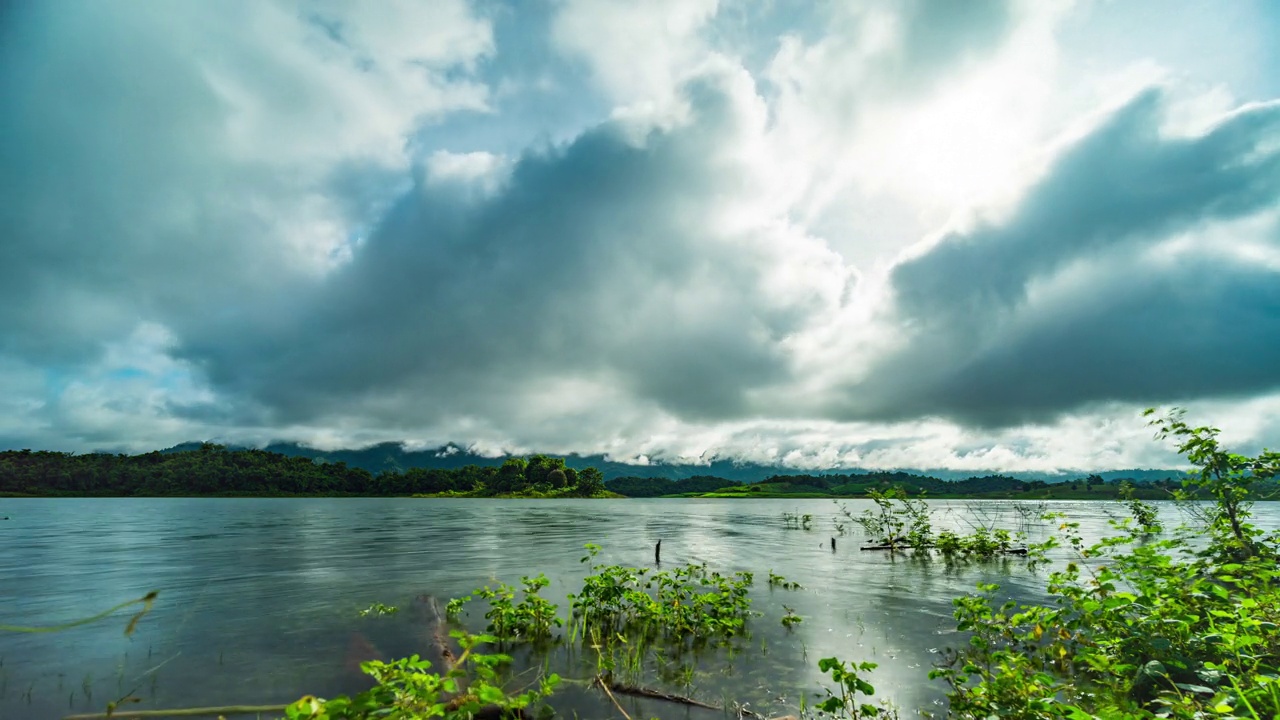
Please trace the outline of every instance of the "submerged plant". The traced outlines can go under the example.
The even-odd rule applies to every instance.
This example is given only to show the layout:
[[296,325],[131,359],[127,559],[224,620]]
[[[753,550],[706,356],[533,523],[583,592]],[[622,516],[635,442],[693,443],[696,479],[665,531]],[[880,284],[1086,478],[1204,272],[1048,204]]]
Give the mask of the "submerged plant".
[[399,608],[392,606],[388,606],[381,603],[374,603],[367,608],[362,610],[358,613],[360,617],[376,617],[390,615],[397,613]]
[[811,514],[801,514],[798,512],[784,512],[782,515],[787,529],[797,529],[810,530],[813,517]]
[[466,603],[473,599],[472,594],[449,600],[445,609],[447,618],[456,618],[462,611]]
[[[753,573],[741,572],[728,575],[709,570],[706,565],[687,565],[658,572],[616,565],[595,565],[592,569],[594,573],[585,578],[580,592],[569,596],[574,617],[583,629],[607,638],[623,633],[654,635],[702,640],[714,637],[728,637],[744,632],[746,619],[751,615],[748,591],[753,582]],[[588,545],[588,560],[594,557],[599,547]]]
[[785,627],[789,629],[803,621],[803,618],[796,614],[795,615],[794,609],[787,606],[784,606],[785,615],[781,619],[781,624]]
[[842,509],[848,519],[860,526],[873,542],[892,548],[903,548],[924,549],[930,547],[933,541],[928,505],[923,499],[910,499],[902,488],[895,487],[882,491],[871,489],[868,494],[876,506],[875,510],[866,510],[861,515],[855,516]]
[[884,704],[876,705],[865,700],[874,695],[874,687],[860,675],[872,672],[878,666],[872,662],[847,663],[835,657],[820,659],[818,665],[820,671],[828,674],[838,687],[838,694],[826,689],[826,699],[817,705],[817,709],[835,718],[847,718],[851,720],[859,720],[865,718],[896,718],[899,714],[891,707]]
[[872,490],[868,492],[876,507],[856,516],[840,505],[841,512],[851,521],[861,526],[875,545],[869,549],[908,550],[923,555],[935,550],[948,560],[985,560],[1009,554],[1028,554],[1028,550],[1022,545],[1026,537],[1025,533],[990,527],[985,524],[976,526],[972,533],[965,535],[949,530],[935,531],[927,503],[922,498],[910,499],[903,488],[895,487],[884,491]]
[[768,584],[770,588],[777,587],[786,590],[799,590],[803,588],[798,582],[788,581],[785,577],[775,574],[772,570],[768,570]]
[[446,613],[450,616],[457,616],[464,603],[471,600],[473,596],[488,601],[489,607],[484,617],[490,622],[485,630],[501,640],[534,639],[546,639],[551,637],[553,627],[561,627],[562,621],[557,615],[558,606],[541,597],[538,593],[551,582],[542,573],[535,577],[521,577],[523,598],[516,602],[516,589],[502,582],[495,588],[485,587],[475,590],[472,595],[452,600],[446,605]]
[[1120,486],[1119,495],[1123,502],[1128,506],[1131,515],[1139,530],[1145,534],[1156,534],[1161,532],[1163,528],[1158,518],[1158,514],[1155,507],[1137,498],[1132,485],[1127,482],[1122,482]]

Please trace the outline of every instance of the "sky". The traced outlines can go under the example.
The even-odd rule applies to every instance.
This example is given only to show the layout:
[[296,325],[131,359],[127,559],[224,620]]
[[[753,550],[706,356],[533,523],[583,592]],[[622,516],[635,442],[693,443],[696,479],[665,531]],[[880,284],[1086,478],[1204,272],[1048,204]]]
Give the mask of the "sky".
[[145,451],[196,439],[251,445],[286,439],[329,449],[403,440],[411,449],[455,443],[483,452],[602,453],[619,460],[699,463],[726,458],[814,469],[861,466],[1030,471],[1168,466],[1176,458],[1139,416],[1144,407],[1183,407],[1243,452],[1280,445],[1280,4],[1263,0],[864,0],[855,3],[778,0],[289,1],[22,0],[0,4],[0,448]]

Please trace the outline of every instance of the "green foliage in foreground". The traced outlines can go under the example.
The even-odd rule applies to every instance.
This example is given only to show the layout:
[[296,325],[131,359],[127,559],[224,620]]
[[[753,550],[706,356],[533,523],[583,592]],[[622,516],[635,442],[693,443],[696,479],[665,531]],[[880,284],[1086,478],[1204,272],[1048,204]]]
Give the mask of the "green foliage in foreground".
[[[1179,491],[1180,498],[1213,498],[1212,505],[1187,505],[1198,523],[1164,538],[1152,508],[1128,497],[1132,519],[1117,523],[1120,534],[1086,546],[1075,523],[1058,513],[1044,516],[1057,522],[1059,534],[1031,550],[1041,560],[1050,549],[1066,550],[1072,558],[1048,576],[1049,600],[1042,604],[1000,603],[998,585],[980,584],[978,593],[955,599],[957,628],[970,636],[966,646],[949,650],[946,661],[929,674],[948,686],[948,717],[969,718],[1266,719],[1280,716],[1280,533],[1265,534],[1252,524],[1249,499],[1257,487],[1280,474],[1280,453],[1265,451],[1254,458],[1232,453],[1219,446],[1217,428],[1189,426],[1176,411],[1151,423],[1198,469]],[[507,585],[475,592],[488,603],[489,636],[452,633],[464,651],[442,674],[418,657],[361,665],[377,684],[364,693],[325,700],[307,696],[287,707],[288,720],[461,719],[484,713],[510,717],[541,710],[561,679],[554,674],[539,678],[533,688],[509,693],[500,678],[509,656],[474,652],[481,645],[552,638],[558,608],[540,596],[546,577],[523,577],[523,598]],[[594,565],[580,592],[571,596],[570,636],[597,650],[602,675],[619,666],[608,645],[616,640],[631,649],[625,661],[638,666],[648,639],[677,643],[742,635],[749,617],[751,573],[723,575],[694,564],[659,572],[613,565]],[[897,493],[876,493],[876,510],[847,518],[890,547],[947,554],[951,545],[958,560],[984,560],[1000,552],[1015,536],[994,528],[960,539],[932,529],[926,504]],[[825,658],[818,665],[837,685],[816,708],[835,718],[895,717],[893,707],[868,702],[875,689],[866,678],[876,665]],[[95,621],[130,604],[144,606],[125,629],[129,634],[156,599],[153,593],[95,616],[57,627],[0,626],[5,631],[52,632]],[[470,597],[449,602],[449,614],[456,615]],[[788,587],[786,580],[770,572],[770,587]],[[787,627],[802,621],[785,605]],[[600,547],[589,544],[585,562],[595,559]]]
[[553,673],[541,679],[537,687],[518,694],[508,694],[499,678],[499,668],[512,660],[503,654],[480,654],[472,651],[481,643],[494,642],[497,638],[454,632],[454,636],[464,651],[455,664],[443,674],[430,672],[431,663],[416,655],[387,663],[372,661],[361,664],[362,669],[376,681],[376,687],[352,697],[342,696],[328,700],[307,696],[290,705],[285,711],[287,720],[425,720],[439,717],[448,720],[468,720],[487,708],[504,717],[515,717],[550,696],[561,679]]
[[1051,539],[1047,546],[1065,542],[1077,559],[1050,575],[1048,589],[1053,601],[1044,605],[996,604],[997,585],[979,585],[980,593],[955,600],[960,629],[973,633],[968,647],[954,652],[945,666],[931,673],[950,684],[950,716],[965,718],[1010,717],[1051,718],[1274,718],[1280,715],[1280,537],[1265,536],[1249,523],[1247,496],[1250,485],[1280,474],[1280,455],[1266,451],[1254,459],[1230,453],[1218,446],[1216,428],[1188,426],[1176,412],[1154,422],[1161,436],[1179,438],[1179,450],[1200,469],[1187,483],[1186,491],[1212,495],[1217,503],[1203,514],[1205,525],[1156,542],[1145,542],[1143,528],[1086,547],[1071,521],[1059,525],[1064,541]]
[[[966,718],[1276,718],[1280,710],[1280,536],[1265,536],[1249,523],[1249,489],[1280,473],[1280,454],[1265,452],[1255,458],[1228,453],[1216,443],[1217,429],[1187,426],[1176,413],[1155,422],[1162,436],[1178,438],[1180,451],[1200,470],[1187,480],[1182,497],[1214,497],[1214,505],[1200,510],[1199,525],[1158,540],[1159,522],[1149,507],[1128,498],[1133,521],[1118,523],[1121,534],[1086,547],[1074,523],[1058,515],[1045,516],[1059,524],[1059,535],[1030,550],[1040,560],[1053,548],[1065,548],[1074,558],[1048,577],[1049,601],[1043,604],[999,603],[997,585],[981,584],[978,593],[955,600],[957,627],[970,635],[968,646],[950,650],[947,660],[929,675],[948,684],[949,717]],[[618,617],[644,618],[641,627],[656,623],[715,631],[701,620],[673,613],[680,605],[698,606],[688,595],[673,603],[643,570],[598,565],[580,594],[572,598],[577,619],[593,618],[605,637],[634,632],[638,623],[609,620]],[[864,528],[874,540],[917,552],[937,552],[964,560],[983,560],[1008,550],[1016,535],[992,528],[963,537],[933,530],[925,503],[895,493],[876,493],[876,510],[848,519]],[[837,718],[892,717],[894,709],[866,702],[875,690],[865,677],[875,666],[826,658],[819,665],[837,684],[817,709]],[[665,581],[682,588],[709,578],[693,567],[672,572]],[[720,583],[712,593],[717,604],[735,605]],[[746,622],[744,585],[737,617]],[[771,587],[786,582],[770,572]],[[784,624],[800,622],[789,609]]]

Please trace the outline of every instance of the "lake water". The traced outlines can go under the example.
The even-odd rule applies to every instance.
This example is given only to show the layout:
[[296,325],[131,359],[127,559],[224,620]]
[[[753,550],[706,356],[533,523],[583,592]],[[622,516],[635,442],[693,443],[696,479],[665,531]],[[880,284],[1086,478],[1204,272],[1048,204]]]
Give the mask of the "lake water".
[[[542,594],[567,609],[566,594],[580,589],[584,543],[601,544],[600,561],[651,567],[654,544],[661,538],[663,566],[706,561],[712,570],[756,572],[751,636],[734,656],[708,655],[689,678],[663,687],[717,703],[728,697],[766,713],[794,712],[802,693],[811,700],[822,685],[816,660],[829,655],[881,664],[869,680],[911,718],[919,708],[939,710],[940,688],[926,676],[945,648],[964,642],[954,630],[951,600],[982,582],[996,582],[1022,600],[1041,597],[1045,571],[1030,572],[1021,559],[958,567],[857,549],[862,539],[855,527],[830,550],[836,505],[828,500],[742,500],[511,501],[422,499],[0,499],[0,576],[0,624],[51,625],[84,617],[156,589],[159,599],[131,637],[123,635],[128,610],[101,622],[48,634],[0,633],[0,718],[40,720],[96,710],[129,693],[142,699],[138,708],[287,703],[307,693],[325,696],[362,689],[362,679],[352,666],[374,653],[388,658],[429,651],[428,633],[414,599],[425,594],[446,600],[497,580],[516,584],[522,575],[544,572],[553,582]],[[978,521],[1016,529],[1039,508],[1029,503],[934,501],[937,523],[962,529]],[[1050,506],[1080,522],[1087,537],[1100,537],[1124,508],[1105,502],[1056,502]],[[558,706],[586,718],[612,717],[617,711],[589,690],[568,688]],[[718,713],[647,701],[623,700],[636,717],[721,717]],[[567,676],[590,677],[595,659],[559,652],[551,666]],[[766,580],[769,569],[805,586],[802,591],[769,590]],[[362,619],[357,612],[375,602],[405,608],[394,616]],[[783,512],[812,513],[812,530],[787,529]],[[1259,504],[1259,525],[1280,527],[1280,507]],[[784,603],[804,619],[790,632],[780,625]],[[477,632],[484,624],[475,611],[464,621]],[[1176,507],[1165,505],[1166,523],[1178,523]],[[664,683],[655,664],[644,682]],[[870,503],[851,500],[844,504],[856,514]]]

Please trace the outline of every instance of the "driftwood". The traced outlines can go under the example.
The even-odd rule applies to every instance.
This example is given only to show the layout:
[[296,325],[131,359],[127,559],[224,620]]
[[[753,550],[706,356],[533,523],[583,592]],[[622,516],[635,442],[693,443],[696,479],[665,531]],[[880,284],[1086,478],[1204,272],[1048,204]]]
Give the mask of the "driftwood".
[[[244,715],[254,715],[268,713],[283,713],[287,705],[252,706],[248,705],[231,705],[213,707],[149,710],[115,710],[111,712],[83,714],[65,716],[62,720],[122,720],[175,717],[198,717]],[[665,692],[655,689],[608,680],[598,674],[591,683],[601,688],[626,720],[633,720],[618,701],[615,694],[628,695],[723,712],[728,709],[689,697]],[[503,714],[503,710],[495,706],[486,706],[477,713],[478,720],[496,720]],[[739,717],[749,717],[758,720],[767,720],[765,716],[740,705],[732,710]],[[522,710],[516,712],[516,717],[527,718],[527,714]],[[456,707],[464,698],[455,698],[450,702]],[[788,720],[789,715],[776,720]]]
[[[650,688],[622,683],[604,678],[598,675],[592,683],[602,688],[618,710],[629,720],[630,716],[619,704],[613,693],[658,700],[721,712],[727,712],[726,708],[708,703],[689,697],[665,692]],[[765,720],[765,716],[738,704],[735,713],[740,717],[748,717]]]
[[594,684],[601,688],[620,713],[628,720],[632,720],[630,716],[617,700],[610,688],[609,683],[605,682],[601,676],[597,675]]
[[433,625],[430,637],[432,644],[436,649],[445,672],[451,671],[455,666],[457,658],[452,649],[448,628],[446,615],[442,613],[435,597],[428,595],[421,598],[426,600],[433,614]]
[[[896,551],[912,549],[908,546],[896,545],[886,545],[863,546],[859,549],[863,551]],[[1023,546],[1018,548],[1011,548],[1000,551],[1003,554],[1024,556],[1029,554],[1029,550]]]

